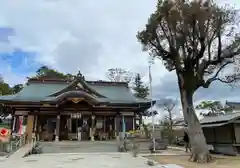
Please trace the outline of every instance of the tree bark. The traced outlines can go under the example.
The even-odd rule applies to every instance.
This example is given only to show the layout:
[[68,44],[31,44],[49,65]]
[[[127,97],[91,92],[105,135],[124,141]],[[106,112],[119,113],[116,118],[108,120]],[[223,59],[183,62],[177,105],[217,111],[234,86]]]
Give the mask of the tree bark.
[[191,150],[191,155],[189,159],[191,161],[201,163],[205,163],[212,162],[213,158],[210,154],[208,148],[205,137],[202,130],[201,126],[194,109],[193,102],[193,95],[194,91],[190,88],[184,87],[183,88],[184,82],[182,79],[179,83],[180,94],[181,96],[182,107],[184,119],[188,126],[187,132],[190,140]]

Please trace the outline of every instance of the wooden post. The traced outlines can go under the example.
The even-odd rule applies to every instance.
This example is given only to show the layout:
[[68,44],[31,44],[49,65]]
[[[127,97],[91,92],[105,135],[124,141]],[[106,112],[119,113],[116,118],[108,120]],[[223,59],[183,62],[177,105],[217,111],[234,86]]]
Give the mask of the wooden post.
[[[17,119],[15,121],[14,132],[19,133],[20,125],[20,116],[13,116]],[[22,132],[22,131],[21,130],[21,132]]]
[[132,120],[133,123],[132,130],[135,130],[136,122],[136,112],[134,112],[133,121]]
[[27,126],[26,130],[27,136],[27,141],[29,144],[32,140],[32,134],[33,128],[34,116],[32,114],[28,114],[27,121]]
[[36,140],[39,141],[40,139],[40,116],[37,116],[37,120],[36,129]]
[[12,116],[11,123],[12,126],[10,127],[12,127],[11,130],[13,132],[17,131],[16,130],[16,126],[17,118],[16,116]]
[[121,140],[124,139],[126,130],[125,119],[124,115],[122,115],[121,120],[122,123],[121,128],[121,134],[120,138]]
[[60,124],[60,115],[57,115],[56,124],[56,130],[55,141],[58,142],[59,140]]
[[115,135],[114,135],[116,139],[117,135],[117,120],[115,115],[114,120],[114,128],[115,132],[114,130],[115,134],[114,132]]
[[71,134],[72,132],[72,117],[70,117],[69,120],[69,130]]
[[94,127],[95,123],[95,117],[93,114],[91,117],[92,120],[91,127],[90,133],[91,131],[91,141],[94,141],[94,137],[95,131]]
[[115,122],[116,128],[115,126],[116,134],[116,140],[119,140],[120,124],[120,122],[121,118],[119,117],[121,117],[119,112],[118,112],[115,118]]
[[40,139],[39,138],[38,133],[38,127],[39,121],[38,123],[39,118],[37,114],[35,117],[36,117],[35,120],[35,124],[34,129],[36,140]]
[[106,119],[105,118],[107,117],[103,116],[103,129],[105,134],[106,130],[106,120],[105,122]]
[[[11,112],[12,115],[10,129],[11,129],[10,142],[12,138],[12,134],[14,129],[14,122],[15,114],[15,110],[12,109],[12,114]],[[13,117],[14,117],[14,118],[13,119]]]
[[142,114],[139,113],[139,125],[142,125]]
[[[77,116],[77,122],[79,120],[80,123],[77,124],[77,138],[80,142],[82,139],[82,135],[81,137],[82,133],[82,116],[81,113],[78,113]],[[81,126],[79,126],[80,124]]]
[[36,130],[37,118],[36,114],[34,114],[33,119],[33,124],[32,133],[32,137],[35,137],[36,139]]

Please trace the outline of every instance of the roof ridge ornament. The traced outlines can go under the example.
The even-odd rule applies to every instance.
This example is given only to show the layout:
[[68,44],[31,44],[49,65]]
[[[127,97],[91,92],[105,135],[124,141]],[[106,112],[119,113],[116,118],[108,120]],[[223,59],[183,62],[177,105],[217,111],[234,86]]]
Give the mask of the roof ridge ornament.
[[85,80],[85,78],[79,70],[76,76],[76,78],[80,79]]

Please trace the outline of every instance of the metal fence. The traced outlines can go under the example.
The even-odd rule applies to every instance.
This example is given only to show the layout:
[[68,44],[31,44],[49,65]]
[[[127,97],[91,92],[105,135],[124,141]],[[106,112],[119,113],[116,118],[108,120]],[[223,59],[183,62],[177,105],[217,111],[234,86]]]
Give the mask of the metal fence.
[[20,148],[24,145],[26,144],[26,136],[24,135],[13,135],[10,141],[8,142],[0,142],[0,156],[5,156],[10,154],[14,152]]

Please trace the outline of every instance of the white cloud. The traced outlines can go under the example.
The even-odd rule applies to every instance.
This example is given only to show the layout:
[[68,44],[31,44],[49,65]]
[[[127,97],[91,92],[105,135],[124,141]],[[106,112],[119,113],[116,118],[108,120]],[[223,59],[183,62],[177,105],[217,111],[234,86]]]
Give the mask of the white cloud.
[[22,83],[24,83],[26,78],[25,79],[25,75],[20,76],[13,73],[10,66],[8,65],[4,62],[0,60],[0,73],[1,71],[0,75],[2,75],[4,79],[5,82],[11,85]]
[[[36,62],[52,66],[61,71],[75,73],[80,70],[87,75],[88,79],[103,79],[108,68],[120,67],[140,73],[145,76],[143,80],[148,81],[148,53],[141,52],[141,46],[137,41],[136,37],[137,31],[142,30],[150,14],[155,10],[156,0],[148,1],[150,0],[133,0],[129,1],[117,0],[103,0],[99,1],[95,0],[38,0],[23,0],[19,1],[11,0],[2,0],[0,7],[0,27],[12,27],[15,31],[16,35],[9,38],[10,42],[9,46],[0,46],[0,50],[10,51],[11,47],[15,47],[33,52],[37,52]],[[163,98],[167,96],[179,97],[175,74],[171,73],[166,73],[161,61],[157,61],[152,68],[152,73],[154,88],[154,96],[157,98]],[[212,99],[223,98],[225,95],[223,87],[214,87],[209,90],[198,94],[199,99]],[[13,75],[10,67],[2,63],[1,71],[8,82],[15,83],[23,82],[24,77]],[[222,89],[222,91],[217,90],[216,88]]]
[[[26,50],[35,51],[40,55],[36,61],[56,68],[61,71],[75,73],[79,70],[93,78],[104,78],[106,70],[109,68],[120,67],[137,72],[141,71],[145,75],[147,74],[148,58],[148,54],[141,51],[141,46],[137,41],[136,37],[137,31],[142,30],[150,14],[155,9],[156,0],[150,1],[140,1],[134,0],[130,1],[114,0],[116,1],[104,0],[100,1],[92,0],[74,0],[68,1],[64,0],[52,1],[38,1],[24,0],[17,2],[13,0],[5,1],[1,2],[0,11],[0,26],[8,26],[15,29],[16,36],[10,38],[11,44]],[[166,72],[162,65],[154,65],[154,69],[158,72],[153,75],[158,77]]]

